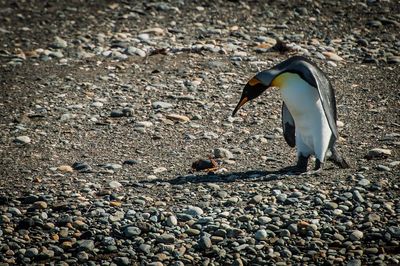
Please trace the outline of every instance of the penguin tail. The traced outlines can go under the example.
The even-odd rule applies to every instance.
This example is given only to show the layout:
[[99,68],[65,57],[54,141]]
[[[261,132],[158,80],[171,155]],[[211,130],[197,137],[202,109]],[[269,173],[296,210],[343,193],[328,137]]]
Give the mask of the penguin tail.
[[330,150],[331,151],[331,155],[329,159],[331,161],[339,167],[342,168],[350,168],[350,166],[346,161],[338,152],[335,147],[334,145]]

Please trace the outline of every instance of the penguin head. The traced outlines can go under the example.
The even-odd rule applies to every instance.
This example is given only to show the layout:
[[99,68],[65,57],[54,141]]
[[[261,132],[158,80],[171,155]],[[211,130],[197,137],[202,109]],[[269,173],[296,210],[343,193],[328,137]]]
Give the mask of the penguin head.
[[245,86],[243,90],[241,98],[239,102],[234,110],[232,114],[232,116],[234,116],[240,108],[242,106],[247,102],[254,99],[264,92],[264,91],[270,87],[274,86],[273,82],[278,73],[277,74],[275,70],[267,70],[259,73],[251,79],[248,82]]

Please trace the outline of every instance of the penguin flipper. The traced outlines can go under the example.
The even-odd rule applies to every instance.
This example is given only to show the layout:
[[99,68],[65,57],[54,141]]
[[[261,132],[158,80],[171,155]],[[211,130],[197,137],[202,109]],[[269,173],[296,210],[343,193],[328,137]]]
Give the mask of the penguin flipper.
[[285,140],[290,147],[295,147],[296,143],[295,136],[295,123],[293,118],[285,103],[283,103],[282,108],[282,125],[284,137]]

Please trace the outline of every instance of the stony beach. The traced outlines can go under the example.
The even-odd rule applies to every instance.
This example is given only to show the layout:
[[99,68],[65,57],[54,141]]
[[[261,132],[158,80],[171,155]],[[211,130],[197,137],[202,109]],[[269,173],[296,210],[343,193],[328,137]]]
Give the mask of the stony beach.
[[[400,265],[400,6],[398,1],[205,1],[47,1],[0,1],[0,265],[350,265]],[[328,161],[320,175],[290,175],[279,173],[280,169],[296,163],[296,152],[284,143],[280,115],[282,101],[278,91],[272,89],[242,108],[236,117],[230,117],[244,85],[256,73],[278,63],[293,55],[305,55],[317,64],[329,77],[336,92],[339,134],[338,149],[352,166],[348,169],[339,169]],[[218,163],[218,170],[212,173],[192,171],[192,162],[210,157]]]

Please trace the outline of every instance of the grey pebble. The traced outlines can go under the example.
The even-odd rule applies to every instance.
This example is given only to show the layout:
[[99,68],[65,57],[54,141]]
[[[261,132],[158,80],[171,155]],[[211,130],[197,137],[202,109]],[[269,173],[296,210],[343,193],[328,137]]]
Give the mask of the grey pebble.
[[125,228],[123,232],[126,237],[130,238],[135,237],[141,234],[141,230],[137,227],[133,226],[129,226]]

